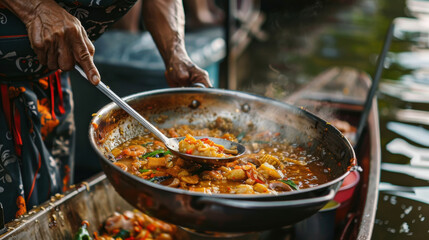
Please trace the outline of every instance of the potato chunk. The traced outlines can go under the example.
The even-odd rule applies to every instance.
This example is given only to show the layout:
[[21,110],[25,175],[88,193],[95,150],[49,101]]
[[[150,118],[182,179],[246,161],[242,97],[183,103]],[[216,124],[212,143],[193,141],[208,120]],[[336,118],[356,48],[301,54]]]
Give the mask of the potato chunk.
[[180,180],[189,184],[197,184],[199,182],[199,178],[198,175],[193,175],[191,176],[184,176],[180,177]]
[[258,183],[256,183],[253,187],[254,191],[261,193],[264,193],[269,191],[268,187],[266,185]]
[[201,174],[201,178],[205,180],[220,180],[224,177],[223,176],[220,172],[215,170],[210,170],[212,171],[203,171]]
[[159,167],[165,167],[167,163],[166,159],[162,157],[162,158],[149,157],[147,158],[148,162],[148,168],[155,169]]
[[284,175],[281,171],[277,170],[270,164],[266,162],[265,162],[258,168],[258,172],[262,174],[265,178],[270,179],[279,179],[284,177]]
[[235,190],[236,192],[234,193],[239,194],[253,194],[254,192],[253,187],[249,185],[242,184],[237,186],[236,186]]
[[229,180],[237,181],[244,180],[247,178],[245,171],[242,169],[234,169],[226,173],[225,174],[226,178]]

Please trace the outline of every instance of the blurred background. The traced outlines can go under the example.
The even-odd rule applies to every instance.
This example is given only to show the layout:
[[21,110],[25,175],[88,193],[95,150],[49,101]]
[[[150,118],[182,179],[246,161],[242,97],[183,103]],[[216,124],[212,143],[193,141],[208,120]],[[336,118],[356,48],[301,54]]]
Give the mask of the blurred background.
[[[377,58],[381,51],[389,25],[395,22],[392,42],[385,63],[382,78],[377,92],[382,155],[380,195],[372,239],[429,239],[429,194],[403,190],[384,192],[384,185],[391,184],[409,187],[429,186],[429,6],[429,0],[313,0],[289,1],[262,0],[210,1],[184,1],[186,13],[186,46],[189,54],[196,64],[206,69],[215,87],[249,92],[280,100],[284,100],[318,76],[334,68],[346,69],[340,77],[348,78],[355,72],[364,72],[372,77],[376,69]],[[95,60],[104,82],[122,96],[144,91],[168,87],[165,82],[163,62],[142,22],[138,20],[134,24],[120,23],[96,42],[96,53]],[[77,134],[76,166],[75,181],[81,181],[101,170],[96,156],[89,145],[87,129],[93,114],[110,101],[84,80],[74,80],[73,85]],[[137,19],[141,19],[136,5]],[[72,74],[72,78],[79,78],[78,74]],[[351,86],[347,91],[355,91]]]

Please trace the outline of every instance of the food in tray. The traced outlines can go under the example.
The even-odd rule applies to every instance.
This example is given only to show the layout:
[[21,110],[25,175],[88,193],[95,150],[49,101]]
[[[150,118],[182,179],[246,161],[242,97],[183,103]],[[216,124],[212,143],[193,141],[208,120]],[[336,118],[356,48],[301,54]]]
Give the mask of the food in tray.
[[237,149],[227,149],[223,146],[215,143],[207,138],[195,139],[191,134],[186,134],[186,137],[179,142],[179,151],[186,154],[202,156],[211,157],[216,157],[221,158],[228,157],[233,155],[237,155],[238,153]]
[[[176,226],[151,217],[137,210],[125,211],[122,213],[115,213],[105,221],[99,232],[93,232],[94,240],[168,240],[173,240],[176,232]],[[75,239],[78,240],[91,239],[87,229],[88,224],[85,220],[79,230],[75,235]]]
[[143,179],[170,187],[212,194],[274,194],[312,187],[328,182],[330,169],[324,166],[320,157],[311,155],[302,148],[283,141],[279,133],[266,131],[258,132],[236,133],[231,125],[219,124],[227,123],[229,119],[218,119],[206,127],[187,125],[182,125],[167,129],[160,129],[167,135],[174,138],[187,135],[216,137],[238,142],[239,141],[246,146],[247,152],[239,158],[222,166],[206,166],[182,159],[170,153],[164,145],[151,134],[137,137],[120,145],[111,151],[116,160],[114,164],[126,171]]

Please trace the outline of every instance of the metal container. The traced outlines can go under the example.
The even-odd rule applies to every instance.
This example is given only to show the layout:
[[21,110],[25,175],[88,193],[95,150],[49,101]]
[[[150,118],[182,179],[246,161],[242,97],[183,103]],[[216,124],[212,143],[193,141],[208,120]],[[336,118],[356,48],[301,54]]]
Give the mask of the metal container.
[[354,167],[356,163],[355,154],[348,140],[336,129],[328,123],[305,110],[274,100],[236,91],[209,89],[178,88],[152,91],[130,96],[124,99],[135,109],[160,128],[166,128],[181,124],[200,124],[204,125],[220,116],[231,119],[235,127],[243,131],[253,128],[277,132],[290,143],[304,148],[310,154],[317,157],[332,170],[328,173],[330,181],[316,187],[272,195],[262,195],[206,194],[168,187],[147,181],[123,171],[114,165],[110,151],[118,145],[139,135],[147,134],[144,128],[113,103],[102,108],[93,119],[89,130],[90,142],[100,157],[102,168],[117,192],[132,205],[157,218],[181,226],[201,231],[242,232],[265,230],[296,223],[318,212],[333,197],[344,179]]
[[75,234],[81,225],[83,220],[87,220],[90,224],[88,228],[89,232],[98,231],[103,222],[116,211],[120,211],[134,209],[129,204],[118,195],[110,184],[106,179],[105,174],[94,176],[88,183],[85,182],[74,187],[63,195],[52,196],[50,200],[32,209],[22,217],[6,224],[6,233],[0,235],[0,239],[9,240],[34,239],[42,240],[61,239],[74,239]]

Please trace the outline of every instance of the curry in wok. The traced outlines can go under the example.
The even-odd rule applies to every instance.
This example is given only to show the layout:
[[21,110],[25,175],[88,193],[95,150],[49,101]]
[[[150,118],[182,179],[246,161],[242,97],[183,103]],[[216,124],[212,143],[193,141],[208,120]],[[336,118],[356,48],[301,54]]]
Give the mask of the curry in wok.
[[182,159],[172,154],[166,147],[151,134],[136,137],[118,146],[111,151],[116,160],[114,164],[125,171],[148,181],[154,182],[170,187],[211,194],[271,194],[313,187],[328,182],[330,169],[324,166],[318,156],[313,156],[301,147],[283,141],[279,133],[267,131],[258,132],[254,131],[242,132],[235,132],[230,119],[220,117],[206,126],[186,125],[180,125],[165,129],[160,129],[164,134],[170,137],[186,137],[181,143],[180,148],[189,154],[199,154],[207,156],[217,156],[221,154],[229,154],[220,146],[216,146],[201,139],[202,143],[196,143],[192,136],[206,136],[224,138],[228,140],[243,143],[248,151],[238,159],[221,166],[206,166]]

